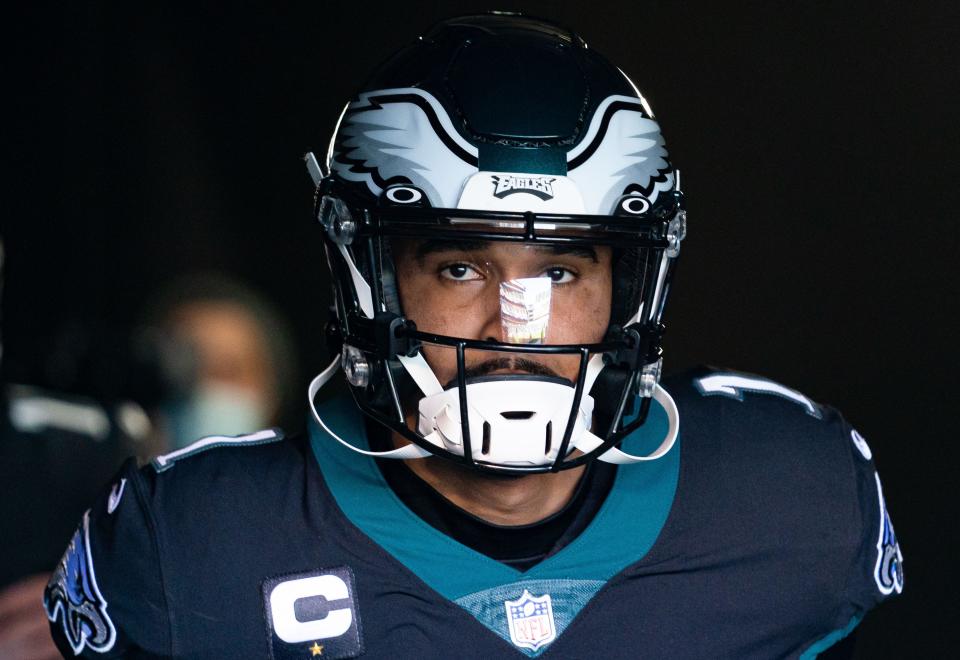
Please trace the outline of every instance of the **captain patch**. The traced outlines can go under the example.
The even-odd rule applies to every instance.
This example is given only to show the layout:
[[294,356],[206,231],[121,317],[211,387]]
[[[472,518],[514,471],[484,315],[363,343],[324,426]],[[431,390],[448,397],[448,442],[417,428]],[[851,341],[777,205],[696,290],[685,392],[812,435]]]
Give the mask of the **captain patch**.
[[356,591],[353,573],[349,567],[341,566],[313,572],[282,576],[265,580],[262,588],[270,641],[271,657],[275,660],[290,660],[316,656],[333,659],[357,657],[363,653],[363,647],[356,601]]

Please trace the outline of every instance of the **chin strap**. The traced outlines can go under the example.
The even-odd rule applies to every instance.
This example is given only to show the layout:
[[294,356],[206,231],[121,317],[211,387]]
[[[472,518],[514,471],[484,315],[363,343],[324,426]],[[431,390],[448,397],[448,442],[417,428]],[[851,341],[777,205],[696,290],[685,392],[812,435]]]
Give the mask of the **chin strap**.
[[[596,458],[599,460],[614,464],[631,464],[646,461],[655,460],[665,455],[673,446],[678,436],[679,428],[679,417],[678,410],[674,401],[670,394],[658,384],[655,388],[653,397],[664,409],[668,418],[668,432],[659,447],[651,453],[645,456],[638,456],[626,453],[615,447],[608,450]],[[603,441],[599,437],[588,431],[584,431],[576,443],[576,448],[585,453],[593,450],[602,445]]]
[[[312,415],[324,431],[345,447],[360,454],[377,458],[404,459],[424,458],[431,455],[430,451],[412,443],[396,449],[385,451],[363,450],[343,439],[324,422],[316,408],[314,400],[317,393],[330,380],[340,367],[339,355],[319,374],[312,380],[308,388],[308,402]],[[679,435],[679,415],[675,402],[669,393],[658,384],[655,388],[653,397],[664,409],[668,418],[668,432],[658,448],[646,456],[628,454],[615,447],[608,449],[596,459],[615,464],[629,464],[658,459],[670,451]],[[420,353],[413,358],[400,357],[405,368],[426,396],[443,392],[442,386]],[[575,448],[585,453],[595,449],[603,444],[603,440],[585,428],[573,444]],[[601,355],[595,355],[588,363],[584,391],[588,392],[604,367]],[[425,439],[439,445],[435,432]]]
[[314,402],[315,397],[318,392],[332,377],[340,367],[340,358],[338,355],[325,369],[312,380],[308,388],[308,401],[310,409],[314,418],[324,431],[341,444],[354,452],[373,457],[399,459],[410,459],[430,456],[431,452],[412,443],[396,449],[385,451],[372,451],[360,449],[342,438],[325,423],[318,412]]
[[442,393],[444,389],[431,368],[427,363],[421,352],[417,352],[412,358],[404,355],[398,355],[398,360],[422,392],[424,396],[431,396]]

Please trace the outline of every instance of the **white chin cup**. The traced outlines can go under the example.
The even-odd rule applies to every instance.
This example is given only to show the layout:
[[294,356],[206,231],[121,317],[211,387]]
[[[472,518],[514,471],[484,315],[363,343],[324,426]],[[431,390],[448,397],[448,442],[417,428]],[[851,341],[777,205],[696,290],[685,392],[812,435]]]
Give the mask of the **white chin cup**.
[[[555,461],[568,422],[575,392],[574,387],[560,383],[530,379],[508,378],[466,384],[471,451],[474,461],[516,466],[538,466],[550,464]],[[459,387],[446,390],[420,399],[418,430],[428,441],[458,455],[464,455],[460,410]],[[583,394],[567,454],[575,448],[581,435],[590,431],[594,402],[589,395]]]

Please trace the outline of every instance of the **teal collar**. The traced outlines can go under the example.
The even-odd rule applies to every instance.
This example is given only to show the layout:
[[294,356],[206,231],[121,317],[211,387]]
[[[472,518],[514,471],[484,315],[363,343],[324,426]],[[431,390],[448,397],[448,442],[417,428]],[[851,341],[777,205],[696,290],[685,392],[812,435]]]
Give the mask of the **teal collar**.
[[[657,460],[639,464],[621,466],[608,497],[590,525],[567,547],[523,573],[474,551],[431,527],[407,508],[386,483],[374,460],[345,448],[310,419],[310,443],[325,480],[339,507],[354,525],[437,592],[450,600],[520,580],[568,579],[606,581],[647,554],[662,529],[674,499],[679,471],[680,438],[668,454]],[[318,406],[318,411],[328,428],[365,451],[369,447],[361,414],[349,397],[337,397]],[[634,454],[648,453],[658,446],[667,429],[667,413],[654,401],[647,422],[624,441],[621,449]]]

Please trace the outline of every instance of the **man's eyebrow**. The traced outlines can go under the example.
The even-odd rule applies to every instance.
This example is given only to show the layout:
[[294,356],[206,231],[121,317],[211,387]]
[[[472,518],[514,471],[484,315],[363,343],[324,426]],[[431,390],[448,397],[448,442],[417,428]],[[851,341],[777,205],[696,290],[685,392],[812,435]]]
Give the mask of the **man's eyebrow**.
[[[415,252],[415,258],[422,262],[427,255],[436,253],[453,252],[467,252],[480,251],[490,247],[491,241],[487,241],[471,239],[447,240],[437,239],[429,239],[418,243]],[[596,250],[590,246],[563,244],[542,244],[529,246],[536,250],[549,252],[555,255],[569,255],[589,259],[594,262],[598,262]]]
[[593,247],[589,246],[570,244],[547,244],[542,246],[537,246],[538,249],[548,250],[556,255],[569,255],[589,259],[596,263],[598,259],[596,251]]
[[489,246],[490,242],[488,241],[465,239],[452,240],[432,239],[427,239],[418,244],[415,251],[415,258],[422,262],[427,255],[436,253],[453,252],[466,252],[477,251],[485,249]]

